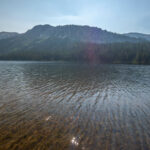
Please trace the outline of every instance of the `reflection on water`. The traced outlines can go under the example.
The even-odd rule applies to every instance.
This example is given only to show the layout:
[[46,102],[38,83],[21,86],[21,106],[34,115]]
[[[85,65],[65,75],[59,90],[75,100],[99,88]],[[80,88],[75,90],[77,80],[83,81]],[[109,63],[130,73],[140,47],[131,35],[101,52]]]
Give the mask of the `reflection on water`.
[[77,137],[73,137],[71,140],[71,143],[76,146],[80,145],[79,144],[76,138]]
[[68,150],[72,149],[87,150],[150,150],[150,70],[150,66],[115,65],[93,65],[58,62],[0,62],[0,150],[26,150],[30,149],[37,150]]

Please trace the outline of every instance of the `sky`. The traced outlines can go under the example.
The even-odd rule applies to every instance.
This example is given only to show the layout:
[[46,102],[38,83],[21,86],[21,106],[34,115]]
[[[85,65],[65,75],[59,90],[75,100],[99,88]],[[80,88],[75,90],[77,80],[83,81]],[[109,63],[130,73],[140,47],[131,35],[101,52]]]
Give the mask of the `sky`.
[[137,32],[150,34],[150,0],[0,0],[0,31],[17,32],[21,33],[25,32],[29,29],[36,25],[43,24],[48,24],[56,26],[59,25],[73,24],[78,25],[85,25],[94,26],[114,32],[119,33]]

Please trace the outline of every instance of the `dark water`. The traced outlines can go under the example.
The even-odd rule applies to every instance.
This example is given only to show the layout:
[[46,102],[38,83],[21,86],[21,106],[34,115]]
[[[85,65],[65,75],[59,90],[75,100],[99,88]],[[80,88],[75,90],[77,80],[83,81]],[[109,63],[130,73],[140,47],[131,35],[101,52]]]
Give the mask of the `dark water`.
[[150,150],[150,66],[115,65],[91,65],[56,62],[0,62],[0,150],[75,150],[126,150]]

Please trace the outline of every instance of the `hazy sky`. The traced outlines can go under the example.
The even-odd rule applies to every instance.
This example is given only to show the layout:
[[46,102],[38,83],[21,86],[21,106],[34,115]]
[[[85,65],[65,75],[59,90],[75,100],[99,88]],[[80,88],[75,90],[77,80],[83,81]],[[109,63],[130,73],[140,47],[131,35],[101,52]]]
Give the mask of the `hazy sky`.
[[70,24],[85,25],[96,26],[111,31],[120,33],[133,32],[137,32],[150,33],[150,0],[0,0],[0,31],[9,31],[24,32],[28,29],[36,25],[40,24],[61,25]]

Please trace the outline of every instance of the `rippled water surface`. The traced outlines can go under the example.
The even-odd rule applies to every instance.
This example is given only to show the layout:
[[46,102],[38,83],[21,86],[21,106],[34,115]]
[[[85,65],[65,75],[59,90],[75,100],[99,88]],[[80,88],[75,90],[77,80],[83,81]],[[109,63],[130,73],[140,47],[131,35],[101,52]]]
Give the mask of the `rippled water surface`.
[[0,62],[0,150],[77,150],[150,150],[150,66],[118,65],[93,65],[57,62]]

